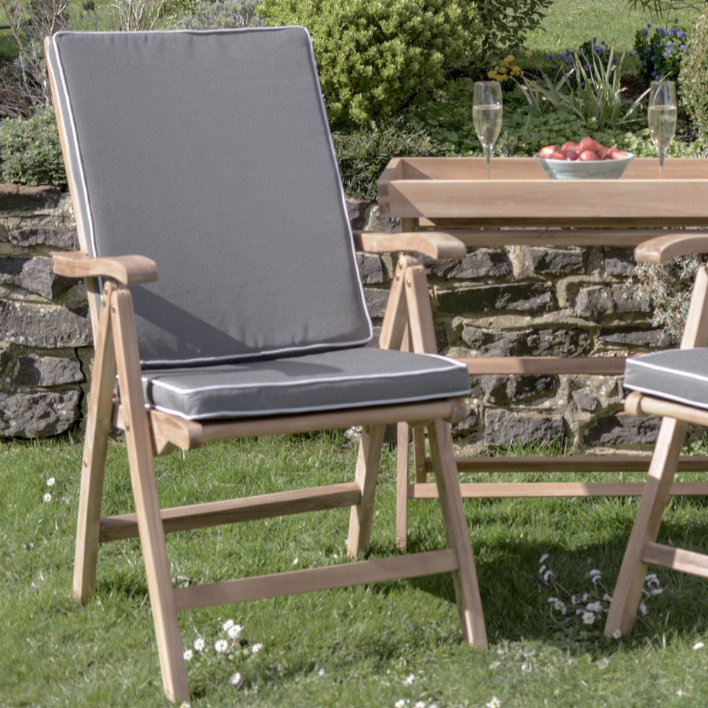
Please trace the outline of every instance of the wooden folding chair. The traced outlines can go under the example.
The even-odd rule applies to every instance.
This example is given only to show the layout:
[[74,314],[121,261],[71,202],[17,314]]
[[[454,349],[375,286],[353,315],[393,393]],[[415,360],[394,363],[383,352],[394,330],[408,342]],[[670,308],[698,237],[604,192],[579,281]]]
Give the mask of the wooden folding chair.
[[[704,267],[698,271],[680,349],[652,353],[627,360],[624,385],[632,391],[625,401],[625,411],[634,416],[658,415],[663,417],[639,508],[624,557],[605,628],[605,633],[609,638],[618,630],[624,635],[632,631],[649,564],[708,578],[708,555],[661,544],[656,542],[689,422],[708,427],[708,268]],[[663,263],[682,255],[708,252],[708,237],[688,232],[651,239],[635,249],[636,260],[654,263]]]
[[[52,89],[82,252],[54,256],[56,272],[87,279],[96,350],[83,461],[73,591],[80,602],[88,600],[95,586],[99,543],[140,536],[165,693],[171,701],[188,700],[189,692],[177,617],[179,610],[436,573],[452,572],[465,641],[485,648],[485,627],[448,424],[464,418],[469,381],[465,367],[435,354],[434,332],[423,267],[410,255],[399,259],[378,348],[364,346],[373,336],[355,260],[355,246],[374,251],[421,251],[444,258],[464,257],[464,246],[442,235],[389,236],[369,233],[352,238],[307,30],[295,27],[211,32],[58,33],[46,45]],[[379,460],[385,425],[403,420],[428,427],[447,542],[443,550],[172,589],[164,533],[316,510],[351,507],[347,555],[354,558],[368,551]],[[170,509],[160,509],[152,456],[202,447],[208,441],[346,427],[364,425],[354,482]],[[125,431],[136,513],[101,519],[100,510],[109,426],[112,420]],[[396,351],[409,340],[413,352]]]

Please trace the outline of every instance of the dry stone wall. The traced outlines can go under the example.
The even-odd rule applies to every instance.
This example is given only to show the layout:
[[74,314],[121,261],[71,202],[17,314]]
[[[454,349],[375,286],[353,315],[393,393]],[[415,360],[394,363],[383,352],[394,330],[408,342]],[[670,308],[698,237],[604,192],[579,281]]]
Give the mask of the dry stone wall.
[[[434,261],[421,256],[429,278],[439,351],[455,356],[614,356],[648,351],[670,345],[666,331],[652,327],[649,303],[637,297],[631,278],[635,265],[630,249],[511,247],[473,249],[464,261]],[[85,412],[93,349],[84,284],[53,274],[51,253],[79,248],[69,198],[52,187],[26,188],[0,184],[0,436],[32,438],[61,434],[80,423]],[[516,443],[555,443],[573,452],[647,448],[656,438],[657,420],[628,417],[622,411],[621,377],[564,375],[473,376],[469,418],[454,429],[458,442],[472,453]],[[393,256],[358,255],[368,307],[376,325],[381,324],[395,261]],[[353,201],[347,203],[353,228],[394,232],[401,228],[397,220],[380,218],[376,203]]]
[[54,187],[29,188],[0,184],[0,436],[34,438],[60,434],[75,426],[81,418],[86,396],[87,373],[92,359],[92,340],[85,289],[82,282],[54,275],[51,256],[53,252],[79,249],[69,198]]

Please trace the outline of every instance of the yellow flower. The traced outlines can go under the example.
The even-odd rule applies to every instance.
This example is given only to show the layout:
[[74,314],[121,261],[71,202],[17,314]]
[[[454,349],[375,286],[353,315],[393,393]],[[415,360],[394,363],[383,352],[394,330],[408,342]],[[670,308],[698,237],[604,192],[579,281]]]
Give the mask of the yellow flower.
[[526,50],[525,52],[525,56],[528,58],[530,58],[532,56],[532,52],[530,50]]
[[510,54],[506,57],[505,61],[510,62],[514,61],[515,58],[514,55]]
[[506,75],[507,71],[506,67],[501,67],[498,71],[498,73],[502,75]]
[[515,76],[519,76],[521,73],[520,67],[516,66],[512,68],[512,75]]
[[496,80],[497,75],[496,72],[497,71],[491,70],[488,73],[488,77],[494,80]]

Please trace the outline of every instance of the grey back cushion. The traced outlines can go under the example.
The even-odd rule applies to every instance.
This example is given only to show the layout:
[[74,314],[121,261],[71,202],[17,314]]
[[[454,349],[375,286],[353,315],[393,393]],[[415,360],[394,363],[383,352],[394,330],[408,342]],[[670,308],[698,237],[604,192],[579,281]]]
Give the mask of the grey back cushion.
[[195,32],[57,33],[51,43],[49,55],[90,253],[97,256],[141,254],[157,261],[160,282],[133,288],[141,362],[144,367],[226,362],[360,345],[370,340],[372,332],[360,283],[339,172],[333,150],[309,35],[303,27]]

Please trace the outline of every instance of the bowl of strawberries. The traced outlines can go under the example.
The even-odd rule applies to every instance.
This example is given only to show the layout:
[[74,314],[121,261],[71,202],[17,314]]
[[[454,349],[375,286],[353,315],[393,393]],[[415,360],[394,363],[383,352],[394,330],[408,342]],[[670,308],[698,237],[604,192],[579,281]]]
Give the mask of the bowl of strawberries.
[[608,148],[601,145],[589,137],[585,137],[576,144],[572,142],[566,142],[559,148],[555,145],[549,145],[542,148],[536,158],[546,173],[553,179],[618,179],[634,156],[632,153],[625,152],[613,147]]

